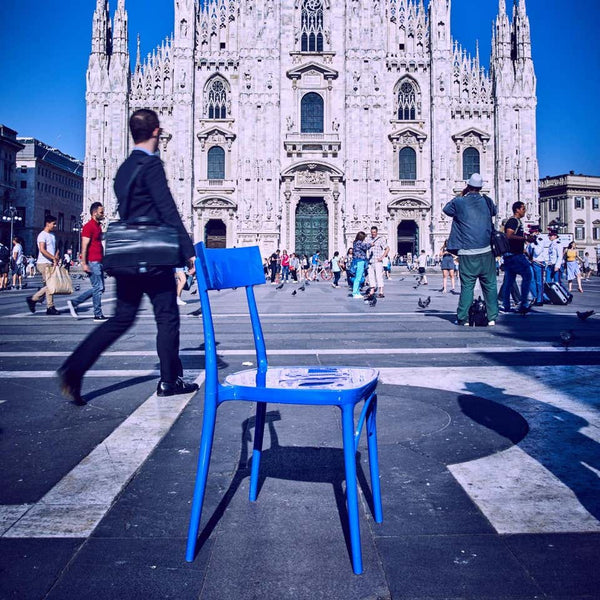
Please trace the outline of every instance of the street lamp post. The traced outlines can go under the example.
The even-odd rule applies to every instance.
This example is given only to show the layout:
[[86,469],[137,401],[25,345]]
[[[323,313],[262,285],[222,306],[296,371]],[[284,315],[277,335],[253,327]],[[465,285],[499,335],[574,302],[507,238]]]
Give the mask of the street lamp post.
[[12,243],[13,237],[14,223],[15,221],[20,222],[22,221],[22,217],[18,216],[18,211],[14,206],[10,206],[5,212],[5,213],[2,217],[2,221],[6,222],[10,221],[10,239],[9,244]]

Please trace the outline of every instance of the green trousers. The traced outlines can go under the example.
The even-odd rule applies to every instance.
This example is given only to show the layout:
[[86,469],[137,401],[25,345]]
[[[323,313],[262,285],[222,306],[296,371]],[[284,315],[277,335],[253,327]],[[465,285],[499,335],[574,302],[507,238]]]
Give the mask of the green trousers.
[[459,255],[459,270],[461,289],[457,312],[458,324],[468,322],[468,312],[473,300],[475,283],[479,279],[487,309],[487,313],[489,321],[496,321],[498,314],[498,300],[496,270],[496,263],[493,253],[490,251],[482,254],[472,255]]

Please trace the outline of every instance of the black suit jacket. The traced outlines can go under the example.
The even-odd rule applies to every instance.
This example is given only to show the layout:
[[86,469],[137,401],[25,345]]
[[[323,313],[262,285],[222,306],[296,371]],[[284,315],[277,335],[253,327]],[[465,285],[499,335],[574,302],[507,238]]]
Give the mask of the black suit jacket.
[[[178,231],[182,253],[185,258],[193,258],[195,254],[194,247],[184,226],[169,188],[162,162],[158,156],[150,155],[140,150],[133,150],[131,154],[118,169],[114,182],[114,190],[119,202],[120,218],[133,219],[139,217],[148,217],[155,221],[171,226]],[[128,187],[135,170],[141,164],[141,168],[132,185],[128,203],[127,198]],[[128,204],[129,209],[126,215],[121,214],[121,208]]]

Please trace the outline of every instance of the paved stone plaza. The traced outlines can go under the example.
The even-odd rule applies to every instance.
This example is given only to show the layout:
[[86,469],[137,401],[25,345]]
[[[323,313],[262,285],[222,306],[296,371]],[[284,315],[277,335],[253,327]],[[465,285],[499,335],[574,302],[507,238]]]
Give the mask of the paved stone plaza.
[[[430,284],[416,289],[414,276],[396,271],[386,287],[386,297],[373,308],[322,281],[292,295],[297,286],[261,286],[256,293],[272,364],[373,366],[380,370],[378,425],[384,522],[378,525],[372,519],[365,444],[360,455],[361,520],[364,574],[353,576],[346,537],[340,417],[336,408],[269,405],[261,487],[257,502],[248,502],[249,460],[253,430],[252,405],[232,402],[220,408],[201,530],[202,544],[194,564],[184,562],[185,543],[202,417],[202,391],[192,397],[156,398],[154,392],[159,371],[154,347],[155,325],[147,304],[134,327],[94,365],[83,387],[88,406],[78,409],[61,398],[52,374],[77,343],[93,328],[91,302],[76,321],[68,315],[64,297],[56,299],[62,316],[29,315],[23,290],[0,294],[0,597],[32,600],[92,597],[98,599],[317,599],[588,600],[599,597],[600,513],[600,315],[581,322],[574,312],[600,308],[600,278],[591,279],[570,306],[541,308],[526,316],[504,315],[492,329],[453,326],[458,296],[440,294],[441,276],[430,274]],[[255,362],[242,290],[213,294],[222,376]],[[202,332],[195,294],[183,293],[189,305],[182,307],[182,357],[188,378],[203,378]],[[109,316],[116,297],[111,279],[102,302]],[[573,332],[568,349],[561,342],[560,331]],[[429,295],[432,303],[423,311],[416,301]]]

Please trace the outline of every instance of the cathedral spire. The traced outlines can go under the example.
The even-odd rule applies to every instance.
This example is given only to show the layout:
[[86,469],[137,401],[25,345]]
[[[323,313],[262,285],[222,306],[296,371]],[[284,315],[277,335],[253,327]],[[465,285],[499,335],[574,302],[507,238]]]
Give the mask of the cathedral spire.
[[110,53],[110,22],[108,0],[97,0],[96,7],[93,18],[92,37],[92,54],[102,54],[106,55]]
[[118,4],[114,16],[113,41],[113,54],[128,54],[128,30],[127,23],[128,19],[125,7],[125,0],[118,0]]
[[140,39],[140,35],[138,32],[137,37],[137,42],[136,59],[135,70],[138,71],[141,67],[141,48]]

